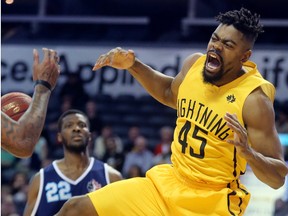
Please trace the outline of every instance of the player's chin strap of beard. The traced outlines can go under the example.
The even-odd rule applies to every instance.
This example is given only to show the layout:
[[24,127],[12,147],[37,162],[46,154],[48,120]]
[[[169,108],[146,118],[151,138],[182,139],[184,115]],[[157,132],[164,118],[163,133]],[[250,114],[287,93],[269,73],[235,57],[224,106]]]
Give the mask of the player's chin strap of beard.
[[43,85],[51,91],[52,91],[52,87],[50,83],[44,80],[36,80],[35,85],[35,86],[39,84]]

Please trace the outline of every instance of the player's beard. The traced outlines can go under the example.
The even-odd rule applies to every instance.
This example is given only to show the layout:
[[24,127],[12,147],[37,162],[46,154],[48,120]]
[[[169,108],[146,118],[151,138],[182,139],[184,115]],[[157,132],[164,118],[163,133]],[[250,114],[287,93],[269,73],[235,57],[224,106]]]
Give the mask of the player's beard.
[[[207,52],[207,56],[205,61],[202,73],[203,75],[203,79],[205,83],[209,83],[214,84],[218,81],[221,80],[225,73],[224,66],[224,61],[222,57],[218,51],[214,49],[212,49]],[[214,72],[210,73],[209,70],[207,70],[208,61],[211,61],[211,59],[209,56],[210,53],[215,53],[213,54],[218,56],[218,58],[217,59],[220,65],[217,72]]]
[[62,141],[62,142],[66,150],[73,153],[77,153],[78,154],[84,152],[84,154],[86,150],[88,145],[88,141],[85,142],[80,144],[81,145],[70,144],[72,143],[68,144],[69,143],[65,140]]

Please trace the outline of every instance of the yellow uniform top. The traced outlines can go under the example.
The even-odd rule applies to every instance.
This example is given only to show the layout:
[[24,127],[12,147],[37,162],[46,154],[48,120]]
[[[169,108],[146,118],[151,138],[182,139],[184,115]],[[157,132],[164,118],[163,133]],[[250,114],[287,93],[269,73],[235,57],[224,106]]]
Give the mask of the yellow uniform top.
[[206,58],[206,54],[198,59],[188,72],[179,88],[177,103],[177,117],[176,126],[174,134],[174,140],[172,144],[172,162],[178,173],[185,178],[194,182],[211,184],[213,185],[226,184],[240,177],[238,176],[246,171],[246,161],[237,154],[234,145],[227,143],[225,139],[233,139],[233,133],[228,127],[224,118],[225,113],[228,112],[232,114],[236,114],[239,121],[244,127],[242,112],[244,103],[248,95],[255,89],[260,86],[267,96],[273,101],[275,93],[275,89],[273,85],[263,78],[259,72],[255,63],[249,61],[244,64],[245,74],[233,81],[220,87],[208,83],[204,83],[202,73]]

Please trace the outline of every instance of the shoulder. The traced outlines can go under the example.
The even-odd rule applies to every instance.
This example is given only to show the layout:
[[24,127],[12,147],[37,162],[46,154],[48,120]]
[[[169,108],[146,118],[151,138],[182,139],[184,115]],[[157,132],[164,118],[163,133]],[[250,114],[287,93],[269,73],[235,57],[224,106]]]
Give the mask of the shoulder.
[[248,95],[244,104],[243,111],[243,117],[245,124],[251,124],[253,125],[261,122],[264,123],[264,121],[273,122],[274,120],[275,115],[274,113],[273,102],[270,97],[267,96],[264,92],[261,87],[258,87]]
[[40,179],[41,174],[39,173],[41,173],[43,169],[42,169],[38,172],[33,176],[32,175],[31,181],[38,180]]
[[111,184],[113,182],[115,182],[123,179],[122,175],[119,171],[107,164],[106,166],[108,173]]
[[182,71],[183,75],[186,75],[189,70],[200,57],[203,56],[203,53],[198,53],[200,52],[196,53],[190,55],[184,59],[182,68],[181,73]]
[[40,172],[42,171],[37,172],[33,177],[32,175],[32,178],[30,180],[30,185],[29,183],[30,187],[29,185],[30,191],[31,189],[35,190],[38,190],[40,186],[40,179],[41,177]]
[[271,98],[265,93],[261,87],[262,86],[260,86],[255,89],[247,96],[244,106],[264,105],[265,107],[268,106],[273,106],[273,102]]
[[61,163],[57,163],[57,161],[53,161],[52,163],[48,165],[44,168],[42,168],[44,174],[45,172],[45,174],[48,173],[55,172],[55,168],[56,166],[59,170],[63,169],[61,167],[62,164]]

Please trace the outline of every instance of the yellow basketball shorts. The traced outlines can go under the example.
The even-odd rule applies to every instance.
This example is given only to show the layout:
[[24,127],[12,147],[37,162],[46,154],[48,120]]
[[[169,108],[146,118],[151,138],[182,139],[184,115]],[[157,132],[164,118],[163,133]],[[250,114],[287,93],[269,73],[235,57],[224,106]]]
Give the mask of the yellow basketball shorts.
[[159,165],[154,167],[147,172],[145,178],[133,178],[112,183],[98,190],[88,194],[96,210],[100,216],[208,216],[243,215],[250,199],[250,195],[242,184],[237,181],[226,187],[212,187],[209,185],[192,184],[184,181],[176,174],[173,165]]

